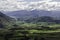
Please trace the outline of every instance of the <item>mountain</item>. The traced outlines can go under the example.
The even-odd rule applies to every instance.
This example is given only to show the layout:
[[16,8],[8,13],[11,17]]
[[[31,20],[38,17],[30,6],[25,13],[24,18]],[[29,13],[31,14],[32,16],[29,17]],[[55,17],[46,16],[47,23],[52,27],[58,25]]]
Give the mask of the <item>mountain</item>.
[[22,19],[26,18],[30,18],[29,17],[33,18],[34,17],[47,16],[52,16],[52,15],[51,11],[39,10],[34,10],[30,11],[24,10],[20,10],[18,11],[14,11],[5,13],[6,15],[17,18],[24,18]]
[[1,12],[0,13],[0,28],[3,28],[5,24],[6,25],[8,23],[10,23],[11,19],[10,17],[6,15]]
[[0,13],[0,21],[3,21],[4,20],[9,22],[11,19],[12,18],[6,15],[1,12]]
[[29,11],[25,10],[18,10],[20,11],[16,11],[6,12],[5,14],[12,17],[16,18],[20,18],[24,19],[29,17],[33,17],[31,18],[35,17],[48,16],[53,17],[60,20],[60,11],[52,11],[40,10],[33,10]]

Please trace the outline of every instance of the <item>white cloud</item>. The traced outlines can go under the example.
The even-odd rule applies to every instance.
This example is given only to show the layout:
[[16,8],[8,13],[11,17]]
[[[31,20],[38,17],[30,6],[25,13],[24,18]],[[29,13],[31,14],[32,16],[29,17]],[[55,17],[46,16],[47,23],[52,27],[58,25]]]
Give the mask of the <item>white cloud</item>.
[[2,1],[2,0],[0,2],[0,10],[6,11],[10,11],[21,10],[35,10],[33,9],[42,10],[50,10],[48,11],[53,10],[60,10],[60,2],[50,2],[53,0],[47,0],[36,2],[25,2],[27,1],[22,2],[15,0],[10,1],[12,0],[6,0]]

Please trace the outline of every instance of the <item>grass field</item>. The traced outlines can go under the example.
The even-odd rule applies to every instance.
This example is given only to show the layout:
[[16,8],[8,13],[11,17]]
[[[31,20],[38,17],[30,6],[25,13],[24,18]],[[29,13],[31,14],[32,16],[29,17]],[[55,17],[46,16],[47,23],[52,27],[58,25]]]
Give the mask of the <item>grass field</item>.
[[7,28],[0,29],[0,39],[3,40],[60,40],[60,24],[52,23],[43,22],[37,23],[30,23],[20,22],[21,21],[17,22],[14,24],[10,24],[12,25],[8,24],[9,25],[5,27]]

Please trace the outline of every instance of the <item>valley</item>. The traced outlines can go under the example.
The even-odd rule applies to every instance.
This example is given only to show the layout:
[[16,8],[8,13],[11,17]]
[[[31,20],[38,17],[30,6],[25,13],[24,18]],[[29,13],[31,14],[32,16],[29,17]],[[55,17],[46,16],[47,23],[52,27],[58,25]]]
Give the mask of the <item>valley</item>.
[[[26,13],[25,16],[24,15],[22,17],[25,17],[25,18],[22,19],[22,18],[20,18],[21,16],[19,15],[19,17],[17,18],[16,19],[12,18],[10,16],[5,15],[6,14],[0,13],[0,22],[1,24],[0,24],[0,38],[1,40],[60,40],[60,20],[56,19],[55,17],[52,17],[52,16],[35,16],[35,15],[34,16],[31,14],[31,15],[29,14],[30,16],[27,16],[27,18],[25,17],[26,16]],[[50,13],[48,12],[50,14]],[[36,12],[36,11],[35,11]],[[15,13],[16,13],[16,12]],[[24,12],[23,12],[24,13]],[[47,13],[47,12],[46,13]],[[32,15],[32,16],[31,16]],[[16,20],[17,19],[17,20]]]

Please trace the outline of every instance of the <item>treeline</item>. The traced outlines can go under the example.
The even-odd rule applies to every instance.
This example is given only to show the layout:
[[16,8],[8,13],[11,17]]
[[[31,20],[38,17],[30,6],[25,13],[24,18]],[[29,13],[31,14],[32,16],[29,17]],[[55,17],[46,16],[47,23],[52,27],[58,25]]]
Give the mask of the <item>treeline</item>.
[[35,23],[42,22],[51,22],[60,23],[60,20],[56,19],[58,18],[47,16],[42,16],[40,17],[34,17],[22,18],[17,18],[18,21],[24,21],[28,23],[32,23],[31,22]]

